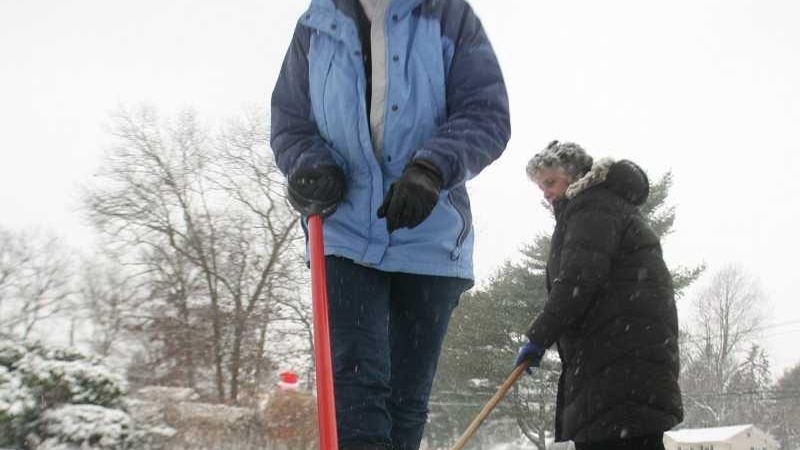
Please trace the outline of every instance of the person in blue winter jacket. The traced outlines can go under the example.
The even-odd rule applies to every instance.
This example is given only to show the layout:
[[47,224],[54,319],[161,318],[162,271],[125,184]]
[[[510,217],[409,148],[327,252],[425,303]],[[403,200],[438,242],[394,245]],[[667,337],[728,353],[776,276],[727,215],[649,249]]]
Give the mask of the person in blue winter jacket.
[[502,154],[510,135],[508,99],[499,64],[479,20],[465,0],[313,0],[296,27],[271,99],[271,143],[278,167],[287,176],[289,201],[304,216],[323,215],[338,434],[341,449],[419,449],[427,414],[429,395],[442,343],[452,311],[462,293],[472,285],[473,234],[470,206],[465,183]]

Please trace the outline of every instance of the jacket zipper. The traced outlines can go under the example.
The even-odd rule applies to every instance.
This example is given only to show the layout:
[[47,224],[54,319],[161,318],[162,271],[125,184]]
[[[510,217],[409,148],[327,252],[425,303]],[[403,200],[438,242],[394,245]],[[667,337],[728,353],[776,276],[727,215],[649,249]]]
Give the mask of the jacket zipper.
[[456,240],[456,244],[454,248],[451,252],[450,257],[453,261],[457,260],[461,257],[462,245],[468,233],[468,226],[466,217],[464,212],[457,206],[455,200],[454,202],[452,191],[448,192],[448,199],[453,207],[456,211],[461,219],[462,225],[461,229],[458,235]]

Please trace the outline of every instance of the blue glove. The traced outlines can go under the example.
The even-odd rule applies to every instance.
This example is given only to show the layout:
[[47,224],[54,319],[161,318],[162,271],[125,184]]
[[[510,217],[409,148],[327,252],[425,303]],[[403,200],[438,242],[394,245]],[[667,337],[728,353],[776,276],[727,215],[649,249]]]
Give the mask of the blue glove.
[[516,367],[522,364],[527,364],[526,373],[532,374],[531,367],[538,367],[545,352],[540,346],[533,342],[529,341],[527,343],[520,347],[516,358],[515,367]]

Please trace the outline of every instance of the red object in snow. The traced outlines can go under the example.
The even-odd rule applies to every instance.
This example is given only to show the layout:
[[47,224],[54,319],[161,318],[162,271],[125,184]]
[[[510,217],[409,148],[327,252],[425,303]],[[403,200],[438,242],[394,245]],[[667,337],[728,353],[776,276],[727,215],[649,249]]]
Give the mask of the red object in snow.
[[286,370],[279,373],[279,382],[278,387],[282,389],[291,390],[297,390],[298,386],[299,377],[297,373],[291,370]]
[[297,373],[291,370],[287,370],[280,373],[279,374],[280,381],[284,383],[292,384],[296,384],[298,381],[298,377]]
[[322,220],[320,216],[315,215],[308,218],[312,288],[312,310],[314,330],[314,345],[317,391],[317,402],[319,437],[319,450],[338,450],[333,382],[327,295]]

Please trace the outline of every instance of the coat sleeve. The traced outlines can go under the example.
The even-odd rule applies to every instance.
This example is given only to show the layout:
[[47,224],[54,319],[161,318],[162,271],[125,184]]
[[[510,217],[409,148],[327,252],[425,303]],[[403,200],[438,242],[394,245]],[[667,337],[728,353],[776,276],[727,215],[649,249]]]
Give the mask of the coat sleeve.
[[609,280],[612,259],[619,246],[621,234],[621,220],[610,212],[593,209],[589,211],[576,211],[568,218],[559,266],[556,271],[548,297],[543,310],[530,326],[527,335],[531,341],[540,345],[544,348],[548,348],[559,338],[566,328],[581,320],[593,304],[599,291],[604,288]]
[[282,65],[280,73],[271,97],[271,144],[277,165],[284,174],[289,176],[299,168],[305,168],[335,164],[331,151],[320,135],[312,111],[309,90],[309,66],[308,59],[311,33],[309,29],[298,23],[289,48]]
[[451,188],[472,178],[501,155],[510,137],[510,124],[508,98],[502,73],[495,54],[480,22],[468,4],[462,3],[462,8],[456,13],[446,13],[442,32],[452,40],[454,46],[452,59],[446,79],[447,119],[432,137],[415,154],[413,159],[429,160],[441,171],[444,188]]

